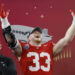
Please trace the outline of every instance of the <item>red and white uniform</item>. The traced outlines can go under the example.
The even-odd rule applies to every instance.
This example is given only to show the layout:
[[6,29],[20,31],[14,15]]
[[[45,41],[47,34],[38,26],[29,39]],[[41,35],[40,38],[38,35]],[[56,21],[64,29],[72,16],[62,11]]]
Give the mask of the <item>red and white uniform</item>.
[[20,62],[20,64],[24,73],[24,75],[52,75],[53,71],[53,50],[52,52],[53,47],[53,43],[52,42],[48,42],[44,44],[43,43],[41,47],[36,47],[31,45],[27,43],[24,43],[20,42],[20,43],[22,47],[22,52],[23,50]]

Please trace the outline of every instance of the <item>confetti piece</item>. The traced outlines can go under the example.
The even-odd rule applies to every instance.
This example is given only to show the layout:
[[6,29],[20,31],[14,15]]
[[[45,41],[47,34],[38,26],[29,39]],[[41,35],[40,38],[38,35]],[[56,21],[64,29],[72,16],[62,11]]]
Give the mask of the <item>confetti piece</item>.
[[44,15],[42,13],[40,17],[43,19],[44,17]]
[[56,63],[58,59],[57,60],[57,56],[55,59]]
[[66,58],[68,58],[68,50],[67,48],[66,54]]
[[65,59],[65,49],[64,52],[63,56]]
[[61,52],[60,58],[62,59],[63,57]]
[[72,57],[71,52],[71,48],[69,51],[69,58],[71,58]]
[[58,61],[60,60],[59,54],[57,57]]
[[34,6],[34,9],[38,8],[36,7],[38,6]]
[[51,8],[53,8],[52,4],[50,7]]
[[29,15],[29,13],[27,12],[24,14]]

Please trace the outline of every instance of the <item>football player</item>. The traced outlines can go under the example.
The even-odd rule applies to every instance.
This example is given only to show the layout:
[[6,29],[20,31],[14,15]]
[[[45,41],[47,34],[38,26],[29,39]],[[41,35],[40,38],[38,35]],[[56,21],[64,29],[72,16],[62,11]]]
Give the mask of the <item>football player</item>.
[[8,44],[8,45],[13,51],[17,58],[18,58],[23,71],[24,75],[40,75],[38,74],[45,75],[52,75],[53,71],[53,58],[55,57],[62,52],[67,45],[72,41],[75,35],[75,17],[74,12],[71,11],[71,12],[73,19],[71,26],[70,26],[65,35],[62,39],[61,39],[54,45],[52,41],[50,41],[44,44],[42,44],[42,29],[39,27],[34,28],[28,37],[29,42],[27,43],[22,42],[17,40],[12,32],[10,23],[9,22],[7,18],[9,13],[8,11],[7,14],[4,10],[4,6],[2,6],[1,9],[1,23],[3,24],[1,24],[3,32],[4,37],[6,41]]

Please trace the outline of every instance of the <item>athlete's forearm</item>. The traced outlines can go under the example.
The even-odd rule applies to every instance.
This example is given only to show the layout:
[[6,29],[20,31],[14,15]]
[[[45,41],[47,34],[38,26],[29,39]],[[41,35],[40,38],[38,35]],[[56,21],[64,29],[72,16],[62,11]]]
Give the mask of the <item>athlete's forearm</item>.
[[[16,39],[14,34],[12,33],[11,26],[8,20],[8,16],[9,12],[5,12],[4,9],[4,4],[3,6],[2,4],[0,13],[1,25],[3,33],[6,43],[8,43],[8,46],[13,50],[14,54],[18,57],[20,57],[22,53],[22,49],[20,44],[18,40]],[[8,14],[7,15],[7,13],[8,13]]]
[[75,35],[75,15],[73,13],[72,17],[73,15],[73,20],[71,25],[67,31],[64,37],[57,42],[53,48],[53,53],[54,57],[61,53],[64,49],[73,39]]
[[[3,21],[2,25],[2,29],[4,37],[6,41],[7,44],[8,42],[8,46],[13,50],[15,55],[18,57],[20,57],[22,52],[22,50],[18,40],[16,39],[14,34],[12,33],[11,26],[8,22],[8,19],[3,19],[2,23]],[[9,25],[8,26],[8,24],[9,24]]]
[[[4,37],[9,46],[11,47],[15,46],[16,41],[15,38],[14,34],[12,33],[10,24],[7,17],[8,17],[8,15],[4,10],[4,5],[1,5],[1,9],[0,14],[1,25]],[[9,12],[8,11],[8,13],[9,13]]]
[[2,24],[1,23],[3,34],[5,39],[8,44],[8,46],[12,48],[12,47],[16,47],[15,46],[17,42],[17,41],[14,34],[12,32],[10,24],[8,21],[7,17],[3,18],[5,19],[1,18],[1,22]]
[[75,35],[75,17],[74,15],[73,21],[71,25],[67,31],[65,35],[65,39],[69,42],[71,42],[73,39]]

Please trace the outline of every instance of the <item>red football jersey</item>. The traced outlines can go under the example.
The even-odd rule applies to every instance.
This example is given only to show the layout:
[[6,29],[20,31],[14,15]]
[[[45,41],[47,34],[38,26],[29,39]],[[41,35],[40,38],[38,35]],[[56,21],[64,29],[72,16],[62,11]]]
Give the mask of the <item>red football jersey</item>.
[[20,64],[22,68],[24,75],[52,75],[53,71],[53,50],[52,52],[53,47],[53,43],[52,42],[48,42],[44,44],[41,45],[43,46],[37,47],[33,46],[27,43],[24,43],[20,42],[20,43],[22,47],[22,54],[20,62]]

